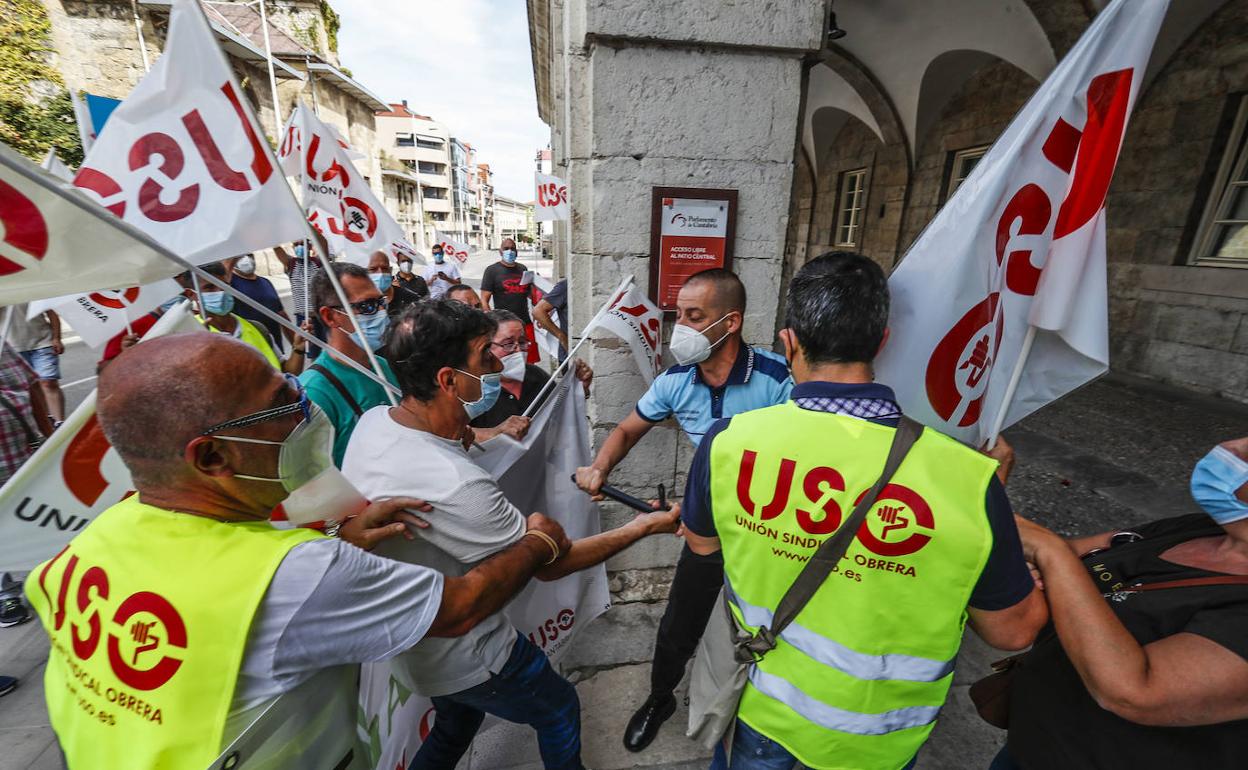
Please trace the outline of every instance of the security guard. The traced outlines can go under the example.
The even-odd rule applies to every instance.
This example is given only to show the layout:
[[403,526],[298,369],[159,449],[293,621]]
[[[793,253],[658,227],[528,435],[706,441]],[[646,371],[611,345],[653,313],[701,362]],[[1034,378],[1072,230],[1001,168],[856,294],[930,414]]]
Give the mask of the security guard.
[[[376,502],[341,527],[342,541],[307,529],[278,530],[267,523],[271,510],[310,477],[329,467],[332,430],[292,378],[279,374],[254,350],[224,335],[195,333],[148,340],[122,353],[100,376],[98,405],[100,425],[130,471],[137,493],[101,513],[64,550],[32,572],[24,587],[52,642],[44,683],[48,714],[70,768],[202,770],[277,696],[298,686],[328,667],[392,658],[427,636],[459,636],[502,607],[544,563],[555,561],[569,546],[559,526],[538,515],[529,518],[527,537],[459,579],[372,555],[361,549],[420,522],[403,509],[429,510],[422,501],[402,497]],[[341,757],[323,756],[283,766],[332,768]]]
[[[636,405],[636,409],[611,432],[591,465],[577,470],[577,486],[597,496],[611,471],[653,426],[674,415],[690,441],[697,446],[710,426],[718,419],[785,402],[793,383],[783,359],[772,351],[746,344],[742,336],[746,306],[746,289],[736,274],[721,268],[696,273],[681,287],[677,300],[677,316],[668,350],[677,362],[657,377]],[[641,752],[656,736],[663,723],[676,711],[674,693],[698,644],[723,583],[722,561],[719,555],[698,556],[685,547],[680,555],[656,638],[649,696],[627,723],[623,740],[626,750]]]
[[[949,687],[965,620],[992,646],[1016,650],[1029,644],[1048,616],[1025,563],[1011,510],[992,459],[930,429],[924,432],[879,498],[843,560],[779,638],[778,646],[752,669],[739,708],[731,755],[731,768],[788,768],[799,762],[815,770],[894,770],[909,766],[931,730]],[[691,466],[683,517],[688,545],[696,554],[723,553],[726,592],[734,615],[750,631],[769,624],[780,600],[819,545],[851,513],[856,499],[878,479],[901,413],[889,388],[873,383],[871,362],[887,338],[888,287],[880,267],[863,256],[835,251],[812,260],[793,278],[787,300],[787,327],[781,333],[796,383],[789,402],[716,422],[701,442]],[[722,745],[711,767],[728,768]]]

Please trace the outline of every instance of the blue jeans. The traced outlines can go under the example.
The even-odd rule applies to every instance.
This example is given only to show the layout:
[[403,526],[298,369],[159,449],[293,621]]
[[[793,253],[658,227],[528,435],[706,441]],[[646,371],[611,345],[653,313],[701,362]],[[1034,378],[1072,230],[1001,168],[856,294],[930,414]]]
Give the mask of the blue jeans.
[[[727,760],[722,742],[717,745],[714,757],[710,766],[711,770],[790,770],[796,766],[798,760],[780,744],[766,737],[738,719],[736,725],[730,764]],[[913,758],[902,770],[910,770],[914,765],[917,758]]]
[[61,377],[59,362],[59,358],[51,346],[18,353],[34,371],[40,380],[60,381]]
[[525,637],[517,633],[517,640],[504,667],[484,683],[457,693],[432,698],[435,709],[435,717],[432,729],[407,770],[453,770],[470,745],[487,712],[510,722],[531,725],[537,732],[539,749],[545,768],[583,770],[580,757],[580,704],[574,686],[555,672],[545,654]]

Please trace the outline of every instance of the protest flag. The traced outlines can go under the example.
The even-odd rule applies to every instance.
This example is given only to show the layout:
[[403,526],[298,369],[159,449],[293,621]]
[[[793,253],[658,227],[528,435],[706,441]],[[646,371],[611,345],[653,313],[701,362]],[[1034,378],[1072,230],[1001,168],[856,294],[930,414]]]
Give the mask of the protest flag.
[[876,363],[876,379],[893,387],[905,411],[926,424],[976,445],[995,439],[998,431],[1105,372],[1108,367],[1105,215],[1103,206],[1129,119],[1168,0],[1115,0],[1096,19],[916,241],[889,280],[892,296],[891,335]]
[[534,221],[538,222],[570,219],[570,208],[567,183],[557,177],[540,173],[535,173],[535,183],[536,187],[535,196]]
[[636,286],[630,285],[625,289],[617,292],[613,299],[585,330],[586,335],[596,329],[607,331],[627,342],[641,373],[648,383],[652,382],[660,370],[661,355],[659,349],[662,314],[658,307]]
[[303,206],[310,223],[325,237],[332,251],[359,265],[366,266],[373,252],[384,251],[397,261],[401,256],[415,255],[415,250],[406,240],[402,229],[385,208],[352,161],[353,157],[364,157],[350,149],[336,129],[320,120],[305,104],[298,103],[287,123],[279,149],[279,159],[284,173],[299,180]]
[[466,263],[472,248],[467,244],[452,238],[440,231],[436,231],[435,234],[436,239],[435,244],[441,246],[445,255],[453,257],[461,264]]
[[48,309],[55,310],[79,335],[86,344],[94,348],[101,348],[117,335],[128,329],[131,324],[182,292],[182,287],[173,279],[165,279],[154,284],[78,294],[30,303],[27,315],[31,317]]
[[63,181],[72,182],[73,176],[73,171],[61,161],[56,152],[56,148],[54,147],[48,150],[40,167],[47,171],[57,178]]
[[191,0],[173,0],[164,54],[123,102],[113,110],[75,177],[75,183],[109,210],[197,265],[303,238],[305,225],[283,177],[274,166],[271,151],[199,5]]

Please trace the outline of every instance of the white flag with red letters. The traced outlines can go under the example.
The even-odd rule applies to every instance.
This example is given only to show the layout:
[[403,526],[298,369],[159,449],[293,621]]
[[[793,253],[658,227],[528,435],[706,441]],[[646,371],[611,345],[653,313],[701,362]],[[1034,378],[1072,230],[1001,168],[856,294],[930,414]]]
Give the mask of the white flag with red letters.
[[534,221],[566,220],[570,218],[570,208],[567,183],[555,176],[536,173],[535,178],[536,189],[535,196]]
[[[1105,372],[1109,368],[1104,203],[1128,122],[1168,0],[1115,0],[1093,23],[919,237],[888,281],[892,294],[891,335],[876,363],[876,379],[893,387],[905,412],[950,435],[978,445],[991,438],[993,421],[1004,407],[1005,427]],[[1021,363],[1020,379],[1014,398],[1006,404],[1008,381]],[[1024,348],[1030,326],[1036,329],[1029,357]]]
[[445,255],[453,257],[461,264],[466,263],[470,253],[471,247],[467,244],[452,238],[440,231],[436,231],[435,236],[436,240],[434,245],[441,245]]
[[[108,119],[75,177],[75,184],[108,209],[191,262],[201,264],[303,238],[307,227],[249,106],[215,40],[201,9],[191,0],[174,0],[164,54]],[[107,264],[110,255],[97,249],[90,256]]]
[[416,252],[406,240],[402,229],[378,199],[352,160],[349,148],[334,128],[323,122],[301,102],[296,107],[287,123],[279,149],[279,157],[284,173],[299,180],[303,204],[309,221],[326,239],[332,252],[342,255],[349,261],[365,266],[374,251],[386,251],[396,262],[402,255]]
[[626,286],[618,290],[608,305],[595,316],[583,332],[587,335],[597,328],[608,331],[627,342],[641,373],[649,384],[661,369],[660,339],[662,314],[658,307],[638,288],[631,285],[631,280]]
[[125,331],[127,326],[183,291],[182,287],[172,279],[165,279],[152,284],[113,290],[105,290],[62,297],[31,304],[28,313],[32,315],[51,308],[76,331],[86,344],[94,348],[103,347],[115,336]]
[[[53,556],[100,513],[126,496],[133,488],[129,472],[99,426],[95,409],[96,393],[92,393],[0,489],[0,572],[26,570]],[[190,312],[190,303],[182,302],[164,314],[144,336],[144,340],[175,333],[205,331]]]
[[177,274],[182,268],[163,256],[151,240],[79,194],[71,184],[43,170],[6,146],[0,145],[0,305],[8,305],[121,285],[147,284]]

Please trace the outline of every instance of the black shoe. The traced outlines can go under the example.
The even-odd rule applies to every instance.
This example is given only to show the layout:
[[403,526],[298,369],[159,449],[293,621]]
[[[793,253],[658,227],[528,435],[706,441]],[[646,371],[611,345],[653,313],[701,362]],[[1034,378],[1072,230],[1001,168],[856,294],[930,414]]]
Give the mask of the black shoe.
[[8,597],[0,600],[0,627],[8,627],[17,625],[25,622],[30,619],[30,613],[22,601],[19,597]]
[[676,709],[676,701],[672,694],[660,696],[651,696],[632,717],[627,725],[623,741],[626,749],[631,752],[639,752],[645,749],[654,739],[663,723],[673,715]]
[[6,695],[15,690],[18,684],[18,678],[7,676],[0,676],[0,696]]

